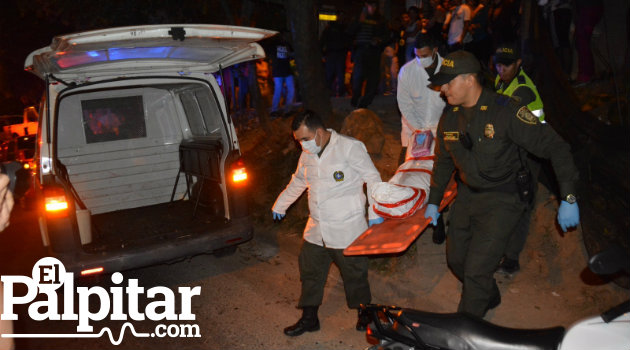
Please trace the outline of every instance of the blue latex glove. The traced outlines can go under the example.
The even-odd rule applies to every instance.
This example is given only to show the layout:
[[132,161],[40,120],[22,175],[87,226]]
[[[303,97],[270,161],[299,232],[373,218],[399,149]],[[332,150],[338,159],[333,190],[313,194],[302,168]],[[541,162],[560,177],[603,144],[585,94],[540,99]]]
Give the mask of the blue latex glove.
[[384,222],[384,218],[380,217],[379,217],[375,219],[370,219],[368,222],[368,227],[371,227],[373,225],[379,224],[383,222]]
[[427,135],[425,133],[421,133],[416,135],[416,144],[421,145],[425,140]]
[[285,214],[281,214],[274,211],[272,211],[273,219],[276,221],[281,221],[285,216]]
[[440,214],[438,210],[438,206],[434,204],[428,204],[427,206],[424,214],[425,218],[429,218],[430,216],[431,220],[432,218],[431,223],[434,227],[435,226],[437,225],[437,219],[439,218]]
[[576,227],[579,223],[579,211],[578,204],[576,203],[571,204],[563,200],[559,206],[557,219],[559,224],[565,233],[570,228]]

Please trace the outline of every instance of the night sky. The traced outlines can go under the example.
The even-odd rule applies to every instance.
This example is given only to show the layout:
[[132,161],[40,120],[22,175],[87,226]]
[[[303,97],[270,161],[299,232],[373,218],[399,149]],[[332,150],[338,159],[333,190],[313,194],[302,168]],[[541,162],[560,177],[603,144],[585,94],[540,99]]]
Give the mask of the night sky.
[[[21,114],[24,107],[37,104],[43,90],[43,82],[35,76],[23,70],[24,60],[30,52],[50,44],[53,37],[57,35],[96,29],[121,26],[145,24],[182,23],[240,24],[239,16],[242,11],[241,1],[224,1],[230,6],[231,18],[219,1],[185,0],[136,0],[132,1],[112,0],[105,1],[47,0],[31,0],[27,1],[5,0],[0,3],[0,115],[9,114]],[[283,7],[273,2],[257,1],[248,25],[252,23],[261,28],[279,30],[286,22]],[[263,16],[259,8],[265,8]]]

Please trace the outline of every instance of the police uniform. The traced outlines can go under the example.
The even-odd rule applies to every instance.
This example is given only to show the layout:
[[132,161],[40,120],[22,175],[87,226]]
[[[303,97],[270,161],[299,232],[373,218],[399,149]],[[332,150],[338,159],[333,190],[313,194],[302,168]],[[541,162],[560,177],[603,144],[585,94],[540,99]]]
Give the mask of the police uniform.
[[460,106],[448,106],[440,121],[436,137],[435,160],[428,204],[438,205],[443,197],[444,191],[454,171],[457,171],[458,185],[458,197],[451,209],[450,224],[448,232],[447,259],[452,270],[463,283],[463,290],[459,310],[482,317],[489,307],[496,306],[500,300],[500,294],[493,276],[514,227],[527,206],[527,202],[521,200],[515,176],[523,166],[523,154],[521,148],[539,157],[551,159],[563,195],[573,194],[578,173],[571,156],[569,145],[561,139],[549,125],[543,124],[527,108],[506,97],[484,88],[475,106],[468,109]]
[[[541,122],[544,122],[545,118],[542,101],[535,85],[533,82],[521,67],[516,77],[508,84],[500,80],[500,76],[497,75],[495,82],[495,89],[497,93],[512,97],[515,97],[514,93],[519,89],[525,88],[529,90],[533,96],[532,101],[528,101],[526,105],[533,114],[538,117]],[[525,101],[519,101],[524,104]]]

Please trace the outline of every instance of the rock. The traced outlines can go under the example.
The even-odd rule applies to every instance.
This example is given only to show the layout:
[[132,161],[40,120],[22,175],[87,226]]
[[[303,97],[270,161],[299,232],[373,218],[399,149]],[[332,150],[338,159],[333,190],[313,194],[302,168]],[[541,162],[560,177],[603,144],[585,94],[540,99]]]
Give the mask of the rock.
[[361,108],[353,111],[345,118],[341,129],[341,133],[355,138],[363,142],[367,149],[368,153],[375,155],[380,155],[383,149],[385,138],[382,122],[377,114],[370,110]]

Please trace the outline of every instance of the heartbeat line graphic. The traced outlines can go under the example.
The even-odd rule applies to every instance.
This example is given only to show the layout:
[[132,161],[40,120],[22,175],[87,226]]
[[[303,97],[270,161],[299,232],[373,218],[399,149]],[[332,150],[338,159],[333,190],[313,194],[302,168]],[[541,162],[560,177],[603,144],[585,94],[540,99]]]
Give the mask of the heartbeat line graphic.
[[114,339],[114,335],[109,327],[103,327],[99,333],[91,333],[61,334],[2,334],[1,336],[4,338],[99,338],[103,336],[107,332],[110,339],[110,341],[113,345],[120,345],[124,337],[125,328],[129,328],[131,334],[136,337],[150,337],[153,335],[149,333],[138,333],[130,322],[125,322],[121,328],[120,333],[118,340]]

